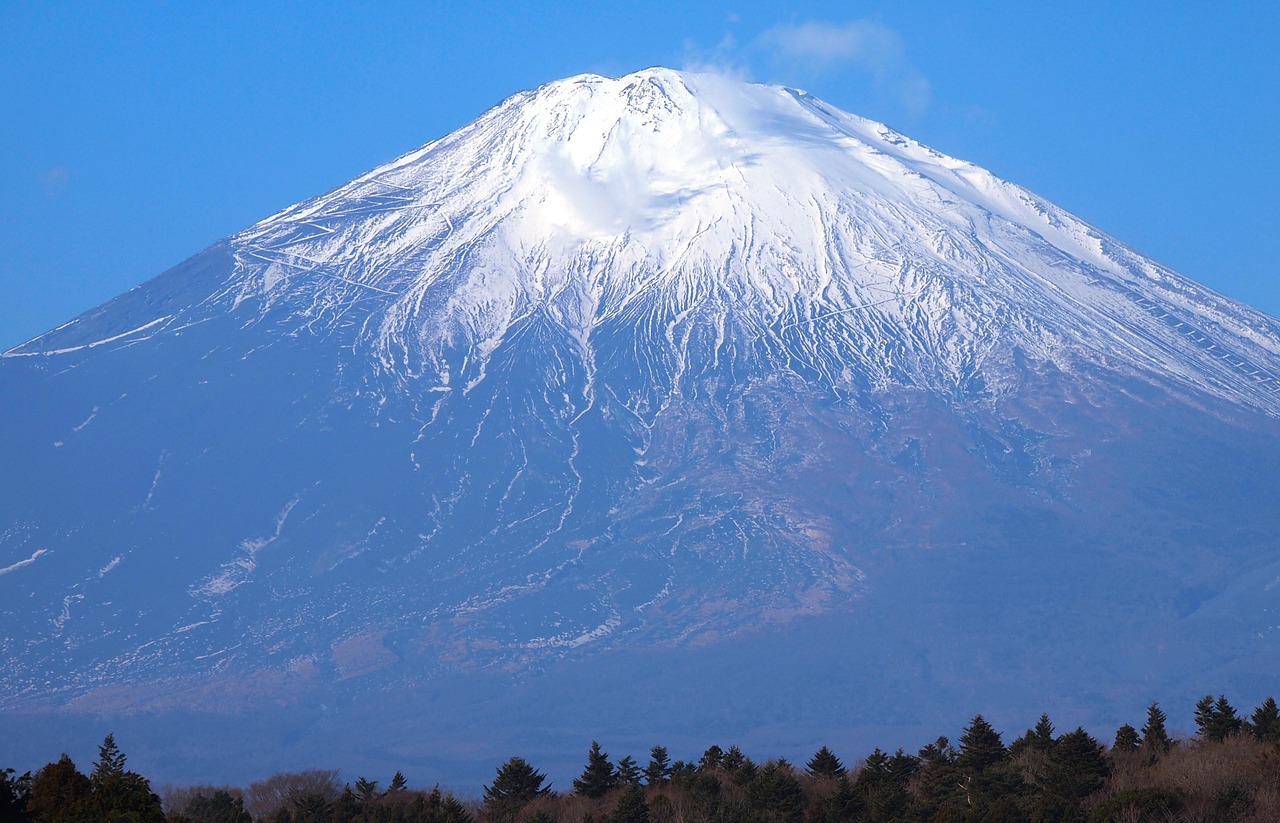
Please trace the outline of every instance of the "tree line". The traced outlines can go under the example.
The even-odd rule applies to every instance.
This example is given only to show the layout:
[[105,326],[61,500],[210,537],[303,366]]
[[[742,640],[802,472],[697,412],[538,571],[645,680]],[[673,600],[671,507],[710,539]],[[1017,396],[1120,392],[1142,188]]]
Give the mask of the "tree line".
[[665,746],[653,746],[644,764],[627,755],[615,761],[593,741],[582,772],[564,792],[553,791],[544,774],[522,757],[512,757],[498,767],[481,798],[464,800],[440,789],[413,790],[399,771],[384,786],[364,777],[343,785],[335,769],[277,774],[244,788],[205,786],[166,787],[160,797],[145,777],[126,768],[126,759],[109,733],[91,773],[83,775],[67,755],[33,772],[0,771],[0,823],[454,823],[1021,823],[1139,823],[1143,821],[1280,821],[1280,711],[1271,697],[1244,717],[1223,697],[1206,696],[1195,705],[1196,736],[1175,741],[1166,729],[1167,715],[1153,702],[1140,729],[1124,724],[1107,746],[1080,728],[1059,734],[1047,714],[1010,744],[981,714],[974,717],[954,743],[943,735],[913,753],[876,750],[851,767],[824,745],[801,767],[779,758],[757,762],[735,747],[709,746],[697,760],[672,760]]

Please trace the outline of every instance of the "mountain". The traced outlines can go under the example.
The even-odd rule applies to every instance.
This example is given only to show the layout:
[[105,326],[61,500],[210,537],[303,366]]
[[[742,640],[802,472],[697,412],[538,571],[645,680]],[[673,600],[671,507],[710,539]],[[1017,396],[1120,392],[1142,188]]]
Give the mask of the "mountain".
[[479,783],[513,750],[572,758],[593,737],[638,755],[660,742],[689,755],[716,741],[804,757],[824,741],[862,751],[952,733],[973,713],[1027,726],[1045,709],[1105,737],[1155,699],[1172,706],[1225,690],[1243,704],[1275,691],[1280,473],[1280,322],[1187,280],[1022,188],[796,90],[652,68],[617,79],[579,76],[516,95],[461,130],[217,243],[161,276],[0,357],[0,621],[0,700],[12,758],[39,751],[33,728],[54,741],[109,723],[134,731],[135,760],[175,779],[247,779],[305,761]]

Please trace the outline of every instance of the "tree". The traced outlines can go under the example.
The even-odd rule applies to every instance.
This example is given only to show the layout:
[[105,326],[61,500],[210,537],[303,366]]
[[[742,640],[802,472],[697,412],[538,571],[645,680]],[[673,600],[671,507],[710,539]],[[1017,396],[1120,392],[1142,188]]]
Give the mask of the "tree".
[[645,768],[644,773],[646,785],[651,786],[658,786],[665,782],[671,773],[671,767],[668,757],[667,748],[660,746],[653,746],[650,752],[650,762]]
[[26,806],[30,784],[32,777],[29,772],[18,778],[13,778],[14,770],[10,768],[0,770],[0,821],[12,821],[16,823],[22,823],[27,820]]
[[618,785],[618,777],[614,766],[609,760],[607,753],[603,753],[598,742],[593,741],[589,750],[587,763],[581,776],[573,781],[574,793],[593,799],[600,798]]
[[957,763],[961,770],[967,773],[980,773],[1007,758],[1007,752],[1002,742],[1000,734],[979,714],[974,717],[969,727],[965,729],[959,741],[960,751]]
[[1280,711],[1274,698],[1269,696],[1255,710],[1248,724],[1249,729],[1254,737],[1262,741],[1280,745]]
[[1147,722],[1142,729],[1142,737],[1140,748],[1149,758],[1154,759],[1164,755],[1173,747],[1173,742],[1166,732],[1166,725],[1167,715],[1159,708],[1158,703],[1154,702],[1148,708]]
[[208,794],[198,793],[182,807],[181,813],[193,823],[252,823],[252,819],[244,807],[243,798],[224,789],[217,789]]
[[550,790],[549,786],[542,786],[546,775],[537,771],[522,758],[512,757],[498,769],[495,778],[492,783],[484,787],[483,795],[485,807],[492,818],[500,820],[513,819],[528,802],[540,795],[547,794]]
[[1124,724],[1117,730],[1112,748],[1113,752],[1127,752],[1138,751],[1141,740],[1138,732],[1134,727],[1129,724]]
[[113,733],[108,733],[105,737],[103,742],[99,748],[99,758],[95,765],[95,769],[92,778],[95,784],[99,784],[110,778],[122,775],[125,769],[126,758],[115,743]]
[[1014,741],[1009,747],[1009,755],[1013,757],[1026,750],[1047,751],[1053,746],[1055,739],[1055,730],[1048,716],[1045,712],[1040,717],[1035,727],[1026,731],[1023,736]]
[[806,764],[806,771],[812,776],[829,779],[837,778],[846,774],[846,770],[841,761],[827,746],[823,745]]
[[250,784],[245,794],[245,805],[254,820],[270,820],[282,810],[292,817],[293,798],[313,793],[331,802],[338,798],[342,787],[337,770],[310,769],[298,772],[284,772],[275,774],[264,780]]
[[637,783],[627,783],[627,788],[618,801],[612,814],[609,819],[610,823],[649,823],[650,819],[648,806],[643,792]]
[[92,784],[89,778],[81,773],[70,758],[64,753],[58,761],[48,764],[37,771],[32,781],[26,808],[34,823],[61,823],[85,818],[86,809],[92,796]]
[[148,780],[137,772],[125,770],[126,758],[116,744],[112,734],[108,734],[99,749],[99,757],[90,781],[92,786],[92,796],[89,804],[94,818],[103,823],[118,821],[122,823],[163,823],[164,815],[160,798],[152,791]]
[[804,816],[805,801],[802,789],[791,768],[783,759],[769,763],[761,769],[747,791],[749,801],[756,813],[755,819],[764,823],[802,823]]
[[380,796],[377,789],[378,785],[378,781],[371,781],[361,776],[357,780],[354,786],[354,793],[361,803],[369,803],[375,800]]
[[407,780],[401,771],[397,771],[393,776],[390,782],[387,793],[390,794],[395,794],[405,790],[407,786]]
[[617,766],[617,778],[620,785],[639,785],[641,776],[641,772],[634,758],[628,755],[620,759]]
[[1075,731],[1059,736],[1049,754],[1049,769],[1042,786],[1049,792],[1075,804],[1102,787],[1110,770],[1102,745],[1079,726]]
[[721,768],[725,754],[720,746],[712,744],[703,754],[699,762],[699,769],[706,771],[714,771]]

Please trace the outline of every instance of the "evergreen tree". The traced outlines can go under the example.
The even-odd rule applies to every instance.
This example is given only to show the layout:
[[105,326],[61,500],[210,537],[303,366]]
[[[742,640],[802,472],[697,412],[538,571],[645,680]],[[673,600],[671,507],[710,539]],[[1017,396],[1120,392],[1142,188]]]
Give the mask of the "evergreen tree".
[[1167,715],[1159,708],[1158,703],[1154,702],[1148,708],[1148,714],[1147,721],[1141,732],[1142,736],[1140,748],[1149,758],[1154,759],[1164,755],[1173,747],[1173,742],[1166,732],[1166,725]]
[[140,774],[125,769],[126,759],[116,744],[112,734],[108,734],[99,749],[99,757],[90,781],[92,786],[90,805],[94,817],[102,823],[163,823],[164,817],[160,799],[151,789],[149,781]]
[[1197,727],[1197,732],[1204,741],[1211,738],[1214,715],[1214,699],[1212,695],[1204,695],[1195,705],[1194,721]]
[[620,785],[639,785],[641,777],[641,772],[634,758],[628,755],[619,760],[617,768],[617,777]]
[[375,800],[380,796],[377,789],[378,785],[378,781],[370,781],[362,776],[357,779],[354,788],[354,793],[360,802],[366,804]]
[[362,803],[348,784],[332,804],[332,823],[355,823],[361,815]]
[[839,758],[824,745],[813,756],[806,765],[806,771],[813,776],[823,778],[836,778],[846,774],[846,770]]
[[182,810],[182,814],[193,823],[252,823],[252,818],[246,810],[241,796],[232,794],[224,789],[218,789],[209,794],[198,794],[191,798]]
[[1002,742],[1000,734],[979,714],[974,717],[969,727],[965,729],[959,741],[960,749],[957,764],[965,773],[979,773],[1004,760],[1007,756],[1007,752]]
[[670,775],[671,769],[667,749],[661,746],[653,746],[650,752],[650,761],[644,771],[646,786],[657,786],[663,784]]
[[1049,754],[1049,768],[1045,785],[1046,790],[1068,801],[1075,807],[1086,797],[1102,787],[1111,769],[1102,745],[1079,726],[1075,731],[1059,736]]
[[1139,750],[1141,740],[1138,732],[1134,727],[1129,724],[1124,724],[1117,730],[1112,748],[1113,752],[1130,752]]
[[609,819],[609,823],[649,823],[650,819],[649,810],[644,794],[637,782],[628,784]]
[[117,777],[123,774],[126,761],[125,756],[116,745],[113,733],[108,733],[99,749],[99,758],[95,765],[95,769],[91,779],[98,785],[112,777]]
[[1243,730],[1243,720],[1239,717],[1235,708],[1231,706],[1223,694],[1219,696],[1214,705],[1211,739],[1221,741],[1238,734]]
[[886,773],[891,782],[905,789],[920,768],[920,762],[916,757],[906,754],[901,747],[888,760],[886,764]]
[[473,819],[462,803],[451,794],[444,798],[440,808],[440,813],[435,823],[472,823]]
[[602,752],[598,742],[593,741],[588,754],[588,761],[580,778],[573,780],[574,793],[593,799],[600,798],[618,785],[618,776],[606,753]]
[[712,744],[703,754],[699,762],[699,769],[706,771],[714,771],[720,769],[724,758],[724,752],[719,746]]
[[1262,741],[1280,745],[1280,711],[1274,698],[1269,696],[1255,710],[1248,725],[1250,731],[1254,737]]
[[755,812],[753,819],[762,823],[802,823],[804,816],[805,801],[803,792],[789,765],[782,759],[764,765],[748,788],[748,800]]
[[70,758],[64,753],[58,761],[48,764],[37,771],[32,781],[26,809],[34,823],[58,823],[86,819],[87,808],[92,795],[92,784],[89,778],[81,773]]
[[397,771],[393,776],[390,782],[388,789],[388,794],[394,794],[405,790],[407,786],[407,780],[401,771]]
[[31,774],[27,773],[18,778],[14,778],[14,770],[10,768],[0,770],[0,821],[23,823],[27,820],[26,805]]
[[545,775],[537,771],[520,757],[512,757],[498,769],[495,778],[492,783],[484,787],[483,795],[485,807],[491,818],[498,820],[514,819],[521,809],[530,801],[538,796],[549,792],[550,786],[544,787]]

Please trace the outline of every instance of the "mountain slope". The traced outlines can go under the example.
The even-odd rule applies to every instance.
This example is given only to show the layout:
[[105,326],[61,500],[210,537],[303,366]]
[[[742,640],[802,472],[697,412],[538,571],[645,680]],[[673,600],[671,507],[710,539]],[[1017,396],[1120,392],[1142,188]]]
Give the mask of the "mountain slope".
[[[361,727],[385,735],[390,721],[368,702],[405,707],[422,688],[458,716],[525,716],[512,733],[540,738],[519,696],[562,692],[587,670],[623,689],[653,666],[699,688],[718,679],[730,648],[760,662],[756,683],[698,719],[706,733],[745,734],[761,705],[787,704],[816,688],[825,707],[848,711],[853,691],[892,691],[901,723],[931,694],[967,695],[1007,706],[1067,699],[1082,721],[1102,721],[1168,693],[1261,689],[1277,658],[1272,595],[1280,470],[1280,323],[1165,269],[1023,189],[794,90],[652,68],[623,78],[577,77],[514,96],[462,130],[235,235],[126,295],[2,356],[0,440],[6,475],[0,506],[0,610],[6,625],[0,699],[13,714],[57,704],[74,710],[169,709],[339,702],[376,717]],[[639,727],[683,710],[656,700],[626,717],[584,695],[554,729]],[[831,729],[830,720],[801,710],[780,719],[799,740]],[[823,672],[816,686],[787,678],[799,659]]]

